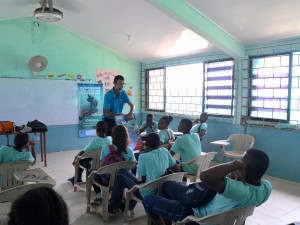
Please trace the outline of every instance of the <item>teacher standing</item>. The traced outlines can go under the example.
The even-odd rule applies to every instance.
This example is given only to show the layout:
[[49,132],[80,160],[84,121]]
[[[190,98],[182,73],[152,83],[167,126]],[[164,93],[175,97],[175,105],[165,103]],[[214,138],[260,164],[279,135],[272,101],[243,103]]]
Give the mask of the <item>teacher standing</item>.
[[127,119],[130,120],[133,118],[134,108],[134,106],[123,88],[124,86],[124,78],[122,75],[118,75],[114,77],[114,87],[104,95],[103,117],[103,120],[107,122],[108,126],[108,131],[106,135],[111,136],[111,132],[112,130],[116,125],[115,116],[123,115],[123,112],[122,114],[124,104],[126,103],[130,106],[130,110],[128,114],[127,115]]

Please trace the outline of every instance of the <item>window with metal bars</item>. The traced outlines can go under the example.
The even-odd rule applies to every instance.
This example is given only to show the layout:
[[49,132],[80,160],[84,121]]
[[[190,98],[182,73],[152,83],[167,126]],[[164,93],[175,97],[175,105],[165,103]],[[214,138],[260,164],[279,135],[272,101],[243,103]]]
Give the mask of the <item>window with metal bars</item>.
[[250,78],[250,98],[249,117],[260,119],[268,119],[272,120],[299,124],[300,120],[300,59],[299,52],[295,52],[293,53],[288,53],[284,54],[260,57],[251,59]]
[[233,77],[234,65],[234,60],[225,60],[227,61],[209,62],[204,64],[205,70],[205,106],[206,110],[205,111],[211,114],[217,114],[231,116],[233,115],[234,81]]
[[232,60],[223,61],[191,64],[152,69],[146,70],[146,93],[145,98],[146,104],[146,110],[151,111],[159,111],[183,115],[199,115],[204,111],[214,114],[230,116],[232,115],[233,95],[233,73],[234,61]]

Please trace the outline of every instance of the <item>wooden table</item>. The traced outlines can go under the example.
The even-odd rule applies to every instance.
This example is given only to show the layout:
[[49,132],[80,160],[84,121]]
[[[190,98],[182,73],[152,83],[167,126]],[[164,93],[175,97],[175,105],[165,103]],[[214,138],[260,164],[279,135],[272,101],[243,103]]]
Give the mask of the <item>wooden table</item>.
[[[32,133],[34,134],[38,134],[39,132],[40,138],[40,147],[41,155],[41,159],[42,163],[44,161],[45,168],[47,166],[46,147],[46,132],[48,131],[36,131],[34,132],[27,132],[28,134]],[[7,145],[9,145],[9,135],[15,135],[18,133],[16,132],[12,132],[10,133],[0,133],[0,135],[5,135],[7,140]]]
[[35,168],[37,169],[33,169],[24,171],[18,171],[14,172],[14,176],[18,181],[23,182],[29,182],[44,183],[48,183],[54,186],[56,185],[56,181],[43,170],[40,168]]

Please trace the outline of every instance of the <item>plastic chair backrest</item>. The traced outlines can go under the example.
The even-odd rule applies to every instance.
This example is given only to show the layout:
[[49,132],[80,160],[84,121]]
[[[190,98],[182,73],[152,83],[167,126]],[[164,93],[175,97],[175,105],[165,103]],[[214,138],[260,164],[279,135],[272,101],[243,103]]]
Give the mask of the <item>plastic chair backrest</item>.
[[186,173],[184,172],[177,172],[179,173],[174,173],[166,175],[162,177],[156,179],[146,184],[141,186],[140,189],[156,189],[158,195],[161,195],[162,188],[163,184],[167,181],[174,181],[178,182],[182,181],[183,178]]
[[200,173],[205,170],[209,168],[211,162],[217,154],[217,152],[209,152],[209,153],[202,155],[195,159],[194,158],[195,162],[193,163],[191,162],[194,160],[190,161],[191,163],[192,164],[197,164],[198,166],[197,172],[196,172],[195,176],[199,178],[200,177]]
[[95,149],[86,153],[85,153],[79,157],[77,158],[81,159],[90,158],[92,159],[92,169],[96,169],[100,168],[101,164],[100,155],[101,155],[101,151],[102,151],[100,147],[99,149]]
[[244,134],[233,134],[226,140],[229,142],[234,144],[233,147],[233,151],[240,152],[242,153],[249,149],[253,147],[254,142],[254,138],[250,135]]
[[222,225],[243,225],[245,221],[248,216],[252,215],[255,208],[255,206],[250,206],[252,207],[234,209],[224,212],[214,214],[206,216],[207,217],[198,218],[194,216],[190,216],[186,217],[183,221],[177,222],[177,224],[184,224],[190,221],[193,221],[199,224],[203,225],[207,224]]
[[2,191],[6,189],[10,188],[23,184],[22,182],[18,182],[15,178],[13,174],[14,172],[19,171],[24,171],[28,169],[32,164],[32,162],[28,161],[17,161],[13,162],[4,164],[0,164],[0,171],[1,187]]

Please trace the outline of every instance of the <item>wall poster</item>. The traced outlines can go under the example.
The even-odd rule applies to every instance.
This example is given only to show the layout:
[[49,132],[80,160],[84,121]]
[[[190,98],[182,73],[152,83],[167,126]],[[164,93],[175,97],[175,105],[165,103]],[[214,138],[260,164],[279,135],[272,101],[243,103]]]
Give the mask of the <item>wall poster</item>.
[[101,84],[78,84],[78,91],[79,119],[79,137],[83,137],[96,136],[96,132],[95,128],[98,121],[102,120],[103,108],[103,85]]
[[96,83],[101,84],[103,84],[103,89],[104,93],[105,93],[111,89],[112,89],[114,85],[113,82],[115,76],[119,74],[119,71],[117,70],[100,69],[96,69]]

